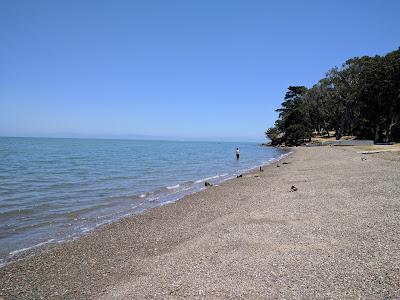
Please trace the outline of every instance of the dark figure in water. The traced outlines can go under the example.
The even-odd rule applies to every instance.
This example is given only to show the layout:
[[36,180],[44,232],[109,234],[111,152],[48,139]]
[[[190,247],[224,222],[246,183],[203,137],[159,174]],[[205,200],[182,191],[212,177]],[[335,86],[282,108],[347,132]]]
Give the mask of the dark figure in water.
[[239,148],[236,148],[236,157],[238,161],[240,157],[240,152]]

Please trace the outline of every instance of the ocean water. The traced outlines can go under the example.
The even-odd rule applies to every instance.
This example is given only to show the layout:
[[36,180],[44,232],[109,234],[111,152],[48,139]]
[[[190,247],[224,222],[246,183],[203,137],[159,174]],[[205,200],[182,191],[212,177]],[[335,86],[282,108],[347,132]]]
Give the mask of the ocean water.
[[[0,263],[4,263],[24,251],[50,243],[60,242],[74,238],[97,227],[127,215],[136,213],[177,200],[188,194],[203,190],[205,181],[218,184],[243,172],[278,159],[287,153],[283,150],[260,146],[255,143],[209,142],[189,142],[133,140],[74,139],[38,138],[4,138],[0,139]],[[240,148],[241,154],[240,160],[236,160],[235,153],[236,146]]]

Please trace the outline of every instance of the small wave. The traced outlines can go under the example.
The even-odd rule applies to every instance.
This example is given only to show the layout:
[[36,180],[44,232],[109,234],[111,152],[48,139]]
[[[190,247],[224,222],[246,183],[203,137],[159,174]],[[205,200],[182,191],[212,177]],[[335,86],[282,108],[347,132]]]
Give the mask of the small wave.
[[171,200],[167,201],[166,201],[160,204],[160,206],[162,206],[172,203],[176,202],[176,201],[180,199],[178,198],[174,199]]
[[15,256],[17,254],[30,250],[37,248],[46,244],[47,244],[51,243],[55,241],[55,239],[50,239],[50,240],[36,244],[32,246],[16,250],[9,253],[10,256]]
[[223,176],[225,176],[228,174],[223,175],[223,174],[221,175],[217,175],[201,179],[194,181],[194,183],[199,183],[204,182],[208,180],[216,179]]
[[91,227],[83,227],[80,229],[81,233],[86,233],[93,230],[95,228]]
[[57,221],[54,220],[50,220],[52,221],[48,221],[40,222],[28,225],[16,227],[11,231],[14,233],[20,233],[31,230],[37,228],[45,227],[53,224]]
[[54,216],[61,217],[67,217],[70,219],[75,219],[84,215],[100,209],[103,209],[112,207],[115,204],[111,203],[105,203],[103,204],[98,204],[94,206],[90,207],[84,207],[73,210],[66,212],[62,212],[58,214],[52,214],[52,217],[56,217]]
[[16,210],[12,210],[0,212],[0,218],[4,217],[8,217],[22,215],[30,215],[34,213],[34,210],[30,209],[14,209]]
[[283,159],[293,153],[293,151],[291,151],[280,155],[276,157],[274,157],[263,163],[265,165],[271,164],[272,163],[277,162]]
[[176,189],[180,187],[180,184],[175,184],[177,185],[165,187],[169,190],[174,189]]
[[160,199],[160,197],[156,196],[152,196],[154,197],[151,197],[146,201],[150,202],[154,202]]

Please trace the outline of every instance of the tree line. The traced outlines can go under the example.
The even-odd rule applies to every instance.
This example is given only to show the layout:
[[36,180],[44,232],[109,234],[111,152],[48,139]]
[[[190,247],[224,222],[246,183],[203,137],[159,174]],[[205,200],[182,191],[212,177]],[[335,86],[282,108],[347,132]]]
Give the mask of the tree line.
[[336,67],[328,71],[325,77],[309,89],[304,86],[290,86],[279,109],[279,117],[274,126],[265,132],[267,137],[275,144],[285,143],[294,146],[312,138],[313,134],[323,134],[329,137],[329,132],[333,131],[337,140],[346,135],[354,136],[358,139],[371,139],[378,142],[400,141],[400,48],[383,56],[369,56],[357,57],[347,60],[340,68]]

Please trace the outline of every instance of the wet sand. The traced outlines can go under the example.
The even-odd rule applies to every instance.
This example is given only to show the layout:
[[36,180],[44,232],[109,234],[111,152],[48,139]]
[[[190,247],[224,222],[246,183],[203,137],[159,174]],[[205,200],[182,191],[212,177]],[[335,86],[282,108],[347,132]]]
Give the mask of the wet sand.
[[[129,217],[100,229],[75,241],[51,247],[46,251],[0,269],[0,299],[33,299],[37,298],[66,299],[175,299],[179,298],[234,299],[381,299],[400,298],[400,160],[377,154],[367,156],[358,153],[351,147],[316,147],[312,148],[297,148],[293,154],[284,160],[264,168],[264,172],[255,172],[210,188],[174,203],[150,210],[141,215]],[[295,186],[298,191],[292,191],[290,186]]]

